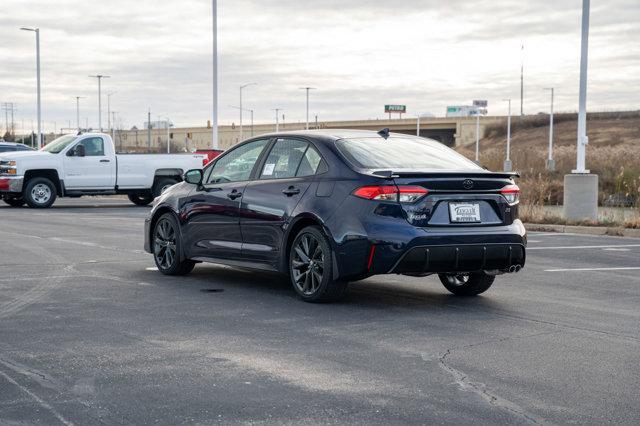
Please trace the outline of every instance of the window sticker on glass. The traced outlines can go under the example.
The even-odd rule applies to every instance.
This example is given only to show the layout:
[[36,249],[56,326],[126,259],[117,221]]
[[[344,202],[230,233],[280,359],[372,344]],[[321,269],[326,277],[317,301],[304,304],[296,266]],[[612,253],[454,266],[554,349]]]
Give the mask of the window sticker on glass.
[[275,168],[275,164],[271,163],[272,164],[265,164],[263,172],[263,175],[272,176]]

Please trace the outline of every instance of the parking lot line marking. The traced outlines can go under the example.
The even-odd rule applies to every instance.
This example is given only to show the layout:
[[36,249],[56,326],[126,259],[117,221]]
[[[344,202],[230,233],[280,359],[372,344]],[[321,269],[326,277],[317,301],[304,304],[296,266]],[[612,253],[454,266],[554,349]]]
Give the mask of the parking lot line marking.
[[640,267],[603,267],[599,268],[576,268],[570,269],[572,268],[562,269],[548,269],[544,272],[557,272],[590,271],[604,271],[627,270],[640,270]]
[[601,245],[579,246],[557,246],[535,247],[527,247],[527,250],[548,250],[571,249],[599,249],[612,248],[635,247],[640,247],[640,244],[624,244],[620,245]]
[[630,249],[626,248],[605,248],[604,251],[630,251]]

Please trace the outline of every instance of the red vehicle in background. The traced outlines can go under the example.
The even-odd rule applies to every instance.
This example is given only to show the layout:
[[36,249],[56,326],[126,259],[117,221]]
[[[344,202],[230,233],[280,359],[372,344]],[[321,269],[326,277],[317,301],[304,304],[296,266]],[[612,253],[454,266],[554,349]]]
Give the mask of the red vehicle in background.
[[224,152],[224,150],[214,149],[200,149],[193,152],[196,154],[203,154],[207,156],[207,158],[203,160],[203,167],[205,166],[214,159]]

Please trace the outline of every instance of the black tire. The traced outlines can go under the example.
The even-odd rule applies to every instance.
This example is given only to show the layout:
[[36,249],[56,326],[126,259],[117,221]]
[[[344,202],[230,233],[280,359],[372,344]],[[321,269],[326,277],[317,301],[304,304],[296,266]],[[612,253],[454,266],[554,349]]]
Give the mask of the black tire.
[[171,178],[159,178],[155,183],[153,187],[153,196],[156,197],[160,196],[167,188],[178,183],[175,179]]
[[24,197],[20,196],[21,197],[17,197],[3,198],[3,201],[7,204],[12,207],[19,207],[23,206],[25,203]]
[[55,185],[49,179],[41,177],[37,177],[29,180],[26,185],[23,191],[23,199],[29,207],[36,208],[49,208],[55,201],[57,197],[57,191]]
[[195,265],[194,261],[187,259],[181,260],[182,256],[182,242],[177,219],[170,213],[166,213],[159,218],[154,227],[151,242],[154,260],[159,271],[166,275],[185,275],[191,272]]
[[479,273],[457,274],[440,274],[438,275],[444,287],[456,296],[475,296],[484,292],[490,288],[495,279],[495,275],[488,275],[482,272]]
[[131,202],[139,206],[145,206],[149,204],[153,201],[153,196],[149,193],[136,193],[132,194],[128,194],[128,197]]
[[329,302],[338,300],[343,296],[348,283],[344,281],[337,281],[333,279],[332,249],[327,239],[319,227],[310,225],[299,232],[292,243],[289,255],[289,273],[292,285],[297,294],[306,302]]

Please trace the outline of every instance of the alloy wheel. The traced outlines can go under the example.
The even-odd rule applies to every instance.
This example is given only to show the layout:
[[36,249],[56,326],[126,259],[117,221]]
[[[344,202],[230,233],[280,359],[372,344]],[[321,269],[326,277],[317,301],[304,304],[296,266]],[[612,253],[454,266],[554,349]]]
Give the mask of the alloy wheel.
[[303,234],[296,244],[294,248],[291,261],[292,271],[294,282],[299,291],[305,295],[311,295],[315,293],[321,285],[325,268],[325,254],[319,241],[312,234]]
[[176,232],[172,223],[166,219],[161,219],[156,226],[154,238],[154,254],[157,264],[163,269],[169,269],[174,263],[176,256]]

